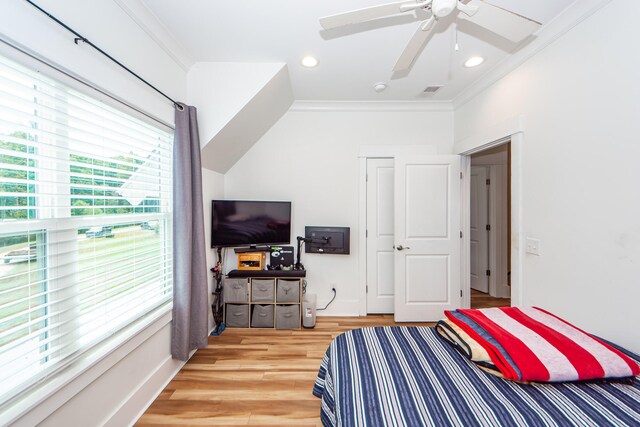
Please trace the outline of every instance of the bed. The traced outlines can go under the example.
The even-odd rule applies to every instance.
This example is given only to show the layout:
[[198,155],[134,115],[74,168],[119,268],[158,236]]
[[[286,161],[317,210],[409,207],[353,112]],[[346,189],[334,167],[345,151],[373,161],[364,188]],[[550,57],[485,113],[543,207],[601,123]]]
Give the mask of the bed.
[[[565,383],[544,383],[523,384],[503,379],[487,373],[465,358],[439,336],[433,328],[396,326],[355,329],[336,337],[325,354],[313,390],[315,396],[322,399],[321,419],[324,426],[566,426],[640,426],[640,382],[637,377],[610,381],[596,381]],[[620,349],[636,361],[640,361],[638,356]]]

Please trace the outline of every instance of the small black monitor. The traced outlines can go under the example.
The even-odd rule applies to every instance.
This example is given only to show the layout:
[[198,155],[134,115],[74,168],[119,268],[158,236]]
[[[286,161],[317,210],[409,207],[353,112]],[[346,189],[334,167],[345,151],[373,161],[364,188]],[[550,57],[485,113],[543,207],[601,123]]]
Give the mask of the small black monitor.
[[306,241],[305,246],[305,253],[343,254],[350,254],[350,227],[344,227],[310,226],[305,226],[305,239],[311,239]]

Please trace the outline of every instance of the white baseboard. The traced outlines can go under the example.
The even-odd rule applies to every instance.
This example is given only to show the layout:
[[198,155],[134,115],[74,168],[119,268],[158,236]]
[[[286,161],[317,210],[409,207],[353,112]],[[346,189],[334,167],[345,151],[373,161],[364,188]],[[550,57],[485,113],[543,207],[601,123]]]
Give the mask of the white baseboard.
[[[326,310],[317,310],[316,314],[318,317],[331,316],[358,317],[359,315],[358,309],[359,305],[359,300],[343,300],[337,301],[337,300],[332,302]],[[318,301],[317,308],[321,308],[325,306],[329,301]]]
[[119,407],[115,409],[104,425],[106,427],[111,427],[132,426],[143,414],[180,370],[186,362],[173,359],[169,356],[158,368],[148,375],[143,382],[124,399]]

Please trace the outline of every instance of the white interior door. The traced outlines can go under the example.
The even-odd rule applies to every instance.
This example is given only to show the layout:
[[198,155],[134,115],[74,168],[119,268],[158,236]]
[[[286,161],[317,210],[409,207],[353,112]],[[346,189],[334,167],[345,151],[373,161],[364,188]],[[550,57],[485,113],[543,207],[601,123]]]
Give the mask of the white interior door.
[[487,168],[483,166],[472,166],[470,176],[470,284],[471,288],[485,293],[489,293],[489,276],[486,274],[489,269],[489,231],[487,230],[488,220],[488,188],[487,184],[488,172]]
[[461,161],[460,156],[399,156],[395,158],[395,193],[395,250],[394,254],[395,274],[395,320],[399,322],[406,321],[434,321],[442,318],[444,310],[457,309],[461,304],[460,286],[461,256],[461,228],[460,215]]
[[394,159],[367,159],[367,313],[393,313],[394,307],[394,202]]

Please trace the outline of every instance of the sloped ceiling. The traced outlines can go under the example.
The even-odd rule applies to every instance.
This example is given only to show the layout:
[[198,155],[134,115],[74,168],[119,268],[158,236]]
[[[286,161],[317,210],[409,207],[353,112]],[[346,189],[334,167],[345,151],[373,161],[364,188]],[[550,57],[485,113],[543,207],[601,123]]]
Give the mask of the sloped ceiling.
[[219,63],[199,63],[193,67],[188,76],[188,96],[190,104],[197,106],[202,154],[202,166],[224,174],[280,119],[293,103],[293,98],[288,71],[285,64]]

